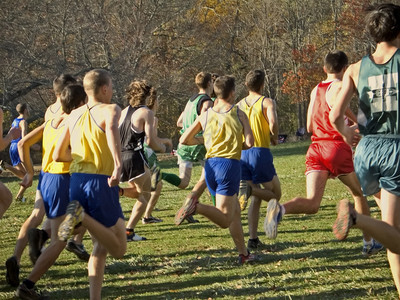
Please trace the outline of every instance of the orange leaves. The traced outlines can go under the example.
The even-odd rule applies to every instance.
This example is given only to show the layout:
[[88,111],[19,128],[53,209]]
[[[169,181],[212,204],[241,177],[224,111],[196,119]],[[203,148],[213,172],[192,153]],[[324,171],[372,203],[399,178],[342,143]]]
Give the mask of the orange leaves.
[[317,54],[316,47],[317,46],[308,44],[300,49],[292,49],[292,60],[294,67],[293,69],[288,71],[283,74],[284,82],[281,88],[282,92],[290,97],[292,103],[298,103],[308,101],[310,93],[313,87],[322,77],[322,67],[319,62],[320,60]]

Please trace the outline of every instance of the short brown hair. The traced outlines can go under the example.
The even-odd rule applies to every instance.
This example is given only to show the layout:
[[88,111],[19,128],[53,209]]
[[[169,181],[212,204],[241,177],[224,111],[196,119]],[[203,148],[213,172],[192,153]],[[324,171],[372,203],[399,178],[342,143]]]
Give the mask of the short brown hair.
[[105,85],[109,85],[111,81],[111,77],[110,73],[106,70],[102,69],[94,69],[90,71],[84,76],[83,84],[85,91],[88,95],[90,91],[94,96],[98,93],[100,88]]
[[67,85],[76,83],[76,79],[72,76],[68,74],[62,74],[58,76],[53,80],[53,89],[56,95],[60,95],[63,90]]
[[265,79],[265,72],[261,70],[253,70],[249,72],[246,77],[246,85],[249,90],[253,92],[259,92],[264,83]]
[[24,112],[27,108],[27,104],[25,103],[19,103],[18,105],[17,103],[16,110],[19,114],[23,114]]
[[60,96],[61,103],[63,111],[67,114],[70,114],[71,111],[76,108],[83,102],[85,102],[86,98],[86,94],[84,90],[83,86],[82,86],[78,84],[73,84],[65,87]]
[[215,92],[218,98],[223,99],[227,99],[229,96],[231,92],[235,90],[235,78],[232,76],[220,76],[215,80],[214,87]]
[[324,62],[324,64],[327,73],[340,73],[348,64],[348,58],[346,54],[342,51],[337,50],[329,52],[325,57]]
[[393,41],[397,37],[400,32],[400,6],[393,4],[387,3],[369,7],[367,16],[366,17],[366,27],[371,36],[376,43]]
[[211,82],[212,78],[211,74],[206,72],[201,72],[197,74],[195,78],[195,83],[199,89],[202,88],[202,89],[206,89],[207,88],[209,83]]

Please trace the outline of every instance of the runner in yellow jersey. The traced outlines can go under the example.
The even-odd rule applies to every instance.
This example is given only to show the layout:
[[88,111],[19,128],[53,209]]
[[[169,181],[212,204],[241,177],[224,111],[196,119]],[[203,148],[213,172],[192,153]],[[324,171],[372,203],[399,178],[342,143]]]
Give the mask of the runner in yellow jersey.
[[272,199],[280,200],[281,194],[281,187],[273,162],[273,158],[270,149],[270,144],[276,145],[278,136],[278,126],[275,101],[262,95],[265,79],[265,73],[261,70],[255,70],[249,72],[246,77],[246,86],[249,91],[248,96],[241,100],[238,104],[239,108],[245,112],[249,119],[250,125],[255,138],[254,147],[248,150],[243,150],[241,158],[241,182],[239,194],[239,202],[243,211],[247,204],[247,199],[251,196],[251,203],[248,212],[249,235],[248,248],[256,248],[262,245],[257,235],[257,231],[259,220],[259,213],[262,200],[268,201]]
[[[50,223],[51,231],[51,241],[49,245],[40,256],[34,266],[33,270],[18,288],[15,295],[23,299],[27,298],[31,299],[32,295],[39,295],[34,288],[35,284],[41,277],[53,264],[67,244],[63,241],[60,241],[57,236],[58,228],[60,224],[64,219],[69,201],[69,189],[70,177],[69,172],[70,162],[55,162],[52,157],[55,146],[63,131],[66,121],[67,115],[74,109],[84,104],[86,99],[86,93],[81,85],[70,85],[64,89],[61,95],[61,102],[63,114],[46,122],[27,135],[19,144],[21,159],[27,171],[23,181],[25,185],[31,185],[33,180],[34,171],[30,155],[30,147],[42,139],[43,150],[42,167],[43,174],[40,189],[43,199],[46,215]],[[80,231],[84,231],[84,227],[80,227]]]
[[[239,253],[239,263],[242,264],[247,261],[251,261],[255,259],[245,246],[240,209],[237,197],[240,179],[240,159],[242,147],[249,148],[253,146],[254,138],[246,115],[234,104],[235,97],[235,81],[233,77],[227,76],[222,76],[216,79],[214,89],[217,96],[217,104],[202,114],[185,132],[180,139],[181,144],[189,145],[204,144],[206,148],[205,176],[206,182],[211,194],[216,197],[216,206],[207,205],[200,203],[197,198],[188,198],[175,217],[175,222],[178,226],[188,216],[198,213],[205,216],[222,228],[229,228],[233,240]],[[203,129],[203,137],[195,136]]]
[[[29,237],[29,256],[33,264],[34,264],[41,253],[42,248],[50,234],[50,226],[47,221],[43,222],[42,229],[36,229],[42,223],[45,213],[43,201],[40,189],[40,185],[43,173],[42,171],[39,176],[39,180],[36,192],[34,207],[30,215],[23,224],[19,232],[14,250],[13,255],[8,258],[6,262],[6,281],[12,286],[17,287],[19,284],[19,265],[23,251],[28,243],[28,235]],[[45,122],[58,117],[63,113],[61,106],[61,101],[60,97],[63,90],[68,85],[76,83],[76,79],[72,76],[68,74],[62,74],[53,79],[53,90],[57,100],[47,108],[45,115]],[[82,233],[76,237],[73,248],[69,248],[69,243],[66,249],[73,249],[75,254],[81,258],[85,258],[89,256],[82,244]],[[27,187],[32,182],[20,182]]]
[[108,71],[100,69],[95,69],[86,74],[83,81],[84,88],[88,98],[87,104],[73,111],[68,119],[66,129],[54,152],[55,161],[71,161],[70,203],[67,209],[67,215],[65,221],[61,224],[58,234],[60,239],[66,241],[71,235],[76,225],[80,223],[89,230],[93,238],[93,250],[89,259],[88,270],[90,286],[90,299],[101,299],[101,290],[107,253],[116,258],[122,258],[126,251],[125,221],[119,201],[119,190],[118,185],[121,174],[121,146],[118,128],[118,121],[122,110],[115,104],[111,104],[112,92],[112,80]]

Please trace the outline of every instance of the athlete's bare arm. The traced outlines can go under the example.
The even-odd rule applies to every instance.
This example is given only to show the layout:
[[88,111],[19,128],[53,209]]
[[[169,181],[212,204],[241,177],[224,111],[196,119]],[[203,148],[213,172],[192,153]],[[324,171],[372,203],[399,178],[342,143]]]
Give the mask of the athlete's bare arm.
[[163,152],[163,154],[166,150],[166,146],[157,139],[157,136],[156,131],[154,125],[154,112],[147,108],[145,112],[143,112],[145,121],[144,128],[145,134],[147,138],[147,142],[148,144],[153,150]]
[[247,115],[241,110],[238,107],[238,116],[243,126],[243,131],[244,139],[243,146],[242,146],[244,150],[253,147],[254,143],[254,138],[250,125]]
[[[335,81],[337,82],[333,82],[330,88],[327,92],[326,96],[328,103],[330,107],[334,107],[336,102],[336,100],[341,90],[342,86],[342,81]],[[355,115],[348,106],[345,112],[345,116],[354,124],[358,123],[357,122],[357,119]]]
[[356,91],[356,86],[355,82],[357,82],[361,62],[359,61],[358,63],[350,65],[346,71],[343,77],[342,87],[336,99],[335,104],[330,113],[330,120],[332,124],[335,128],[343,137],[346,143],[347,143],[351,146],[357,145],[360,139],[360,135],[358,133],[357,125],[347,126],[345,122],[344,116],[346,111],[349,106],[350,101],[352,97]]
[[42,139],[44,130],[45,124],[43,124],[36,128],[28,134],[18,142],[18,150],[21,161],[24,167],[27,172],[22,180],[21,185],[26,188],[31,186],[32,184],[34,174],[34,170],[30,154],[30,147],[38,142]]
[[317,89],[315,86],[310,95],[310,101],[307,112],[307,132],[312,133],[313,131],[312,124],[312,120],[314,112],[314,107],[316,95]]
[[208,101],[204,101],[201,106],[200,114],[206,111],[211,107],[213,107],[214,103],[212,100],[206,100]]
[[196,136],[202,129],[202,121],[204,121],[206,114],[205,112],[198,117],[197,118],[191,126],[184,132],[180,138],[179,142],[184,145],[195,145],[202,144],[204,143],[204,139],[201,135],[201,137],[196,137]]
[[267,119],[270,129],[270,138],[271,142],[274,146],[278,144],[278,137],[279,131],[277,114],[276,109],[276,104],[274,100],[269,98],[265,98],[265,101],[263,102],[265,115]]
[[121,174],[121,144],[119,131],[118,126],[119,118],[120,120],[121,110],[118,105],[114,104],[105,104],[100,108],[103,110],[104,116],[105,133],[106,135],[108,145],[114,160],[114,169],[112,174],[108,181],[110,187],[118,185]]
[[183,126],[183,118],[184,110],[180,115],[177,121],[177,127],[182,128]]
[[28,122],[27,124],[26,120],[21,120],[21,122],[19,124],[21,131],[21,136],[22,138],[26,136],[28,131]]
[[9,131],[5,137],[4,138],[2,134],[3,132],[3,122],[4,118],[3,111],[0,107],[0,130],[1,134],[0,139],[0,150],[2,150],[6,148],[11,142],[14,138],[15,139],[19,138],[21,134],[21,130],[18,128],[12,127]]

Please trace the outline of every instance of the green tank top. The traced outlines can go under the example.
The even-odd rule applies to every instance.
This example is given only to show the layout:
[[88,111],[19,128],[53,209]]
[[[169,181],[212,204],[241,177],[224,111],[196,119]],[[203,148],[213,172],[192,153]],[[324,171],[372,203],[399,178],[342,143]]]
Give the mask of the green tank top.
[[200,101],[211,100],[211,99],[208,95],[204,94],[197,94],[190,98],[186,105],[184,110],[183,121],[183,126],[180,132],[181,132],[182,135],[194,122],[199,114],[197,110],[198,105]]
[[392,134],[397,135],[400,133],[399,100],[400,91],[399,90],[399,82],[400,50],[398,49],[390,60],[384,64],[376,64],[367,56],[362,57],[357,87],[359,98],[359,106],[357,119],[361,135],[380,134]]

